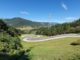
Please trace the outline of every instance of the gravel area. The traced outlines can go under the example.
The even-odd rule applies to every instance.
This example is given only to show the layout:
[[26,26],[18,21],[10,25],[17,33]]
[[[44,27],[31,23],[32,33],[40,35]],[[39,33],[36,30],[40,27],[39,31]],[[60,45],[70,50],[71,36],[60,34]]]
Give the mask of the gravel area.
[[44,37],[40,35],[41,36],[37,35],[31,36],[30,34],[28,37],[28,35],[23,38],[23,41],[30,42],[37,42],[50,40],[54,40],[62,38],[71,37],[80,37],[80,34],[62,34],[60,35],[53,36],[45,37]]

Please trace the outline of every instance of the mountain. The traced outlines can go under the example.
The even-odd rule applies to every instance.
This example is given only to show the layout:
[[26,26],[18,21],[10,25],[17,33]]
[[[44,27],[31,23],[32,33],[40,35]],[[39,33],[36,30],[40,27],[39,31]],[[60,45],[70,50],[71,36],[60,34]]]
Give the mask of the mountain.
[[14,17],[16,18],[6,19],[4,19],[4,22],[11,26],[16,27],[31,26],[34,27],[46,26],[50,26],[54,24],[51,23],[45,22],[36,22],[22,18],[18,17]]

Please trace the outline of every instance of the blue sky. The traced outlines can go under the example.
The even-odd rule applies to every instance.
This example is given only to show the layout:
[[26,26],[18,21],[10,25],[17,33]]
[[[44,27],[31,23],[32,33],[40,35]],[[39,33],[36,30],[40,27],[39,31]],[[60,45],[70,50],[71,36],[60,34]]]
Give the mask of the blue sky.
[[69,22],[79,18],[80,16],[80,0],[0,0],[0,18],[7,18],[20,17],[31,20],[35,21],[44,22],[58,22],[62,23],[63,22]]

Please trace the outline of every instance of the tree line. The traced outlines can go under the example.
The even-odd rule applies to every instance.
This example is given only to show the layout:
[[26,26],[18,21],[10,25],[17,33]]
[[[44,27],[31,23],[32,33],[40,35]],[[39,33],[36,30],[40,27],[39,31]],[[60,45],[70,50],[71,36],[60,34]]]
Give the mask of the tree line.
[[40,28],[36,30],[36,34],[47,35],[47,36],[51,36],[59,34],[63,34],[72,33],[80,33],[80,19],[77,20],[72,22],[67,23],[57,24],[53,26],[49,27],[40,27]]

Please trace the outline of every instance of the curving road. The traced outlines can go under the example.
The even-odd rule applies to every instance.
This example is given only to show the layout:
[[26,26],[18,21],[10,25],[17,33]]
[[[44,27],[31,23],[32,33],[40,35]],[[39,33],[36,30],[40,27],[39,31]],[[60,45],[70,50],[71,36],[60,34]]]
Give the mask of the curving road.
[[24,36],[23,41],[30,42],[38,42],[42,41],[53,40],[62,38],[71,37],[80,37],[80,34],[63,34],[61,35],[51,36],[46,38],[38,37],[25,37]]

